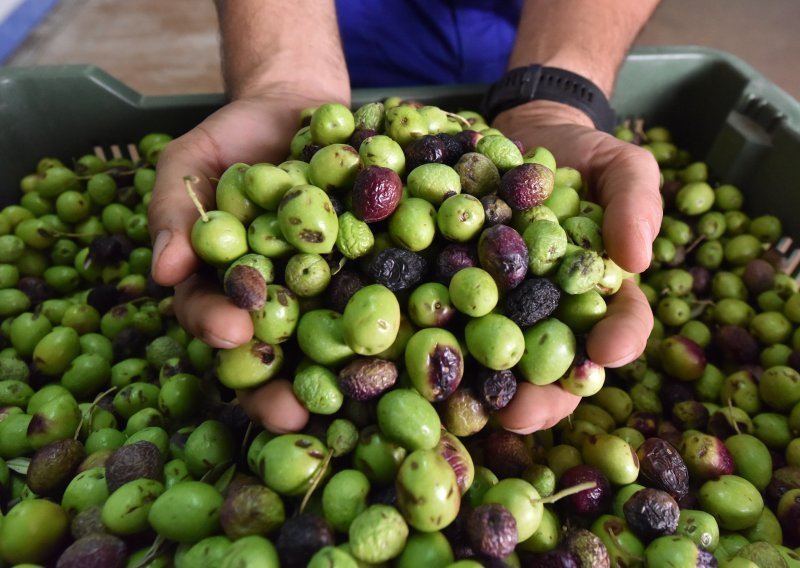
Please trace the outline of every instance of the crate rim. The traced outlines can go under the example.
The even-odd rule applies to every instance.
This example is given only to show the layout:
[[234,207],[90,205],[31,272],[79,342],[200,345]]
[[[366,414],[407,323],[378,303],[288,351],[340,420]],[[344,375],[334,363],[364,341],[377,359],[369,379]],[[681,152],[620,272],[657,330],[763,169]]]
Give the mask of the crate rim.
[[[159,108],[180,106],[188,104],[202,106],[220,106],[228,100],[223,92],[215,92],[160,94],[143,94],[125,83],[98,65],[69,63],[48,65],[12,66],[0,69],[0,83],[22,79],[35,79],[58,80],[66,78],[84,76],[110,90],[128,104],[142,108]],[[748,80],[748,92],[773,102],[794,129],[800,130],[800,102],[769,80],[755,68],[738,56],[717,48],[689,44],[689,45],[636,46],[629,51],[625,61],[707,60],[724,62]],[[431,98],[456,95],[475,96],[483,92],[487,85],[478,83],[369,88],[353,90],[353,101],[377,100],[392,95],[411,97],[424,89],[426,96]]]

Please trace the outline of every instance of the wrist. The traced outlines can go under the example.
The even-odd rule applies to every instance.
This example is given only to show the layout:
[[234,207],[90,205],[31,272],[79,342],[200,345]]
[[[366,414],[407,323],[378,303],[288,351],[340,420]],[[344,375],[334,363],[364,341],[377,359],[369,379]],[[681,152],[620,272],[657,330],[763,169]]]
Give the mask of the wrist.
[[499,113],[493,122],[501,131],[504,124],[510,126],[519,121],[524,121],[524,123],[534,123],[539,126],[575,125],[595,129],[595,125],[590,117],[579,109],[565,104],[547,100],[536,100],[522,104]]
[[[564,106],[572,107],[590,119],[592,124],[600,130],[610,132],[613,128],[616,118],[615,114],[602,90],[591,81],[569,70],[535,64],[512,69],[488,88],[482,103],[482,111],[487,120],[493,121],[499,113],[533,101],[546,101],[558,103]],[[583,119],[573,118],[572,122]],[[578,117],[573,112],[569,116]]]
[[226,80],[226,92],[231,100],[244,99],[283,98],[284,106],[300,109],[328,102],[338,102],[349,106],[351,99],[349,80],[346,69],[338,70],[336,66],[329,66],[322,68],[313,68],[295,63],[294,69],[277,61],[270,61],[237,80]]
[[231,100],[271,101],[288,110],[298,111],[326,103],[335,102],[350,106],[351,102],[350,90],[330,89],[330,85],[324,86],[318,86],[317,82],[299,82],[295,80],[266,80],[258,83],[253,83],[233,94]]
[[509,63],[509,69],[537,64],[547,67],[561,69],[574,73],[593,83],[608,99],[613,91],[617,69],[616,60],[612,61],[608,58],[592,59],[581,53],[574,53],[567,49],[563,49],[558,52],[544,58],[540,61],[529,60],[529,57],[512,57]]
[[525,66],[535,63],[568,70],[587,78],[599,87],[607,98],[611,95],[618,70],[637,35],[658,4],[658,0],[594,0],[590,2],[583,0],[525,0],[520,20],[519,31],[509,62],[509,68]]
[[283,92],[295,99],[349,102],[349,78],[339,36],[335,5],[332,0],[296,0],[288,3],[278,0],[216,0],[220,24],[223,71],[227,95],[233,100],[258,97],[263,93]]

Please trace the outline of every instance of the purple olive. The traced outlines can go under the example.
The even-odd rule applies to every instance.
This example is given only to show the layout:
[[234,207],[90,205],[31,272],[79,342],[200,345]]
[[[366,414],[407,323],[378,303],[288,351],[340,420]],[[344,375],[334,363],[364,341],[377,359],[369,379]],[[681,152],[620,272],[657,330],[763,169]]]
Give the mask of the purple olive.
[[478,257],[481,265],[493,278],[501,289],[508,290],[514,288],[522,282],[526,276],[528,265],[528,249],[521,235],[514,229],[506,225],[498,225],[485,229],[481,234],[478,245]]
[[359,401],[365,401],[374,399],[393,386],[398,379],[398,372],[394,362],[374,357],[360,357],[349,363],[339,371],[338,380],[339,387],[346,397]]
[[375,165],[370,165],[358,173],[355,179],[352,192],[352,210],[354,215],[367,223],[374,223],[385,219],[393,213],[400,201],[402,194],[402,181],[397,173],[391,169]]
[[579,517],[595,518],[606,511],[610,505],[612,494],[611,484],[606,476],[596,467],[583,464],[579,464],[567,469],[562,475],[559,481],[559,487],[563,489],[587,482],[595,482],[596,486],[576,493],[563,498],[563,502],[569,513]]
[[443,159],[443,163],[453,166],[459,159],[464,152],[463,146],[460,140],[456,136],[446,133],[440,133],[435,135],[435,137],[444,143],[445,150]]
[[406,167],[409,172],[420,165],[428,163],[444,163],[447,153],[447,147],[444,141],[437,137],[432,135],[426,135],[411,141],[407,145],[404,150],[406,162]]
[[347,143],[351,146],[358,150],[362,142],[367,139],[378,134],[376,130],[370,129],[356,129],[350,137]]
[[503,559],[513,552],[517,544],[517,530],[515,517],[507,508],[500,504],[494,503],[485,503],[477,507],[469,513],[466,523],[466,528],[473,550],[491,558]]
[[710,270],[707,268],[699,266],[694,266],[688,269],[693,278],[692,283],[692,292],[699,296],[704,296],[708,294],[710,290],[711,279],[712,275]]
[[522,436],[505,430],[498,430],[490,433],[486,438],[483,444],[483,453],[484,465],[496,474],[498,478],[519,477],[533,462],[532,452],[525,442]]
[[506,202],[504,201],[495,194],[490,194],[479,198],[483,206],[485,219],[484,226],[489,227],[504,224],[509,224],[512,220],[513,212]]
[[760,347],[756,338],[745,329],[741,327],[733,325],[724,325],[719,328],[714,335],[713,340],[714,345],[720,352],[722,359],[735,365],[757,364],[759,359]]
[[628,418],[626,425],[627,426],[635,429],[642,433],[646,438],[655,436],[658,432],[658,428],[660,421],[660,415],[656,413],[647,411],[634,411]]
[[775,268],[768,261],[758,258],[749,261],[746,265],[742,278],[749,292],[755,296],[763,292],[773,288],[775,279]]
[[474,267],[478,265],[477,251],[473,245],[464,243],[450,243],[443,248],[436,258],[435,265],[436,276],[439,281],[448,284],[453,275],[463,268]]
[[538,163],[524,163],[507,171],[501,178],[498,194],[513,210],[526,210],[541,204],[549,197],[553,190],[554,180],[554,172],[547,167]]
[[473,130],[464,130],[454,135],[454,138],[460,142],[464,153],[476,151],[477,143],[484,136],[480,133]]
[[800,546],[800,490],[795,489],[789,491],[780,498],[777,508],[777,517],[783,529],[783,539],[785,546],[794,547]]

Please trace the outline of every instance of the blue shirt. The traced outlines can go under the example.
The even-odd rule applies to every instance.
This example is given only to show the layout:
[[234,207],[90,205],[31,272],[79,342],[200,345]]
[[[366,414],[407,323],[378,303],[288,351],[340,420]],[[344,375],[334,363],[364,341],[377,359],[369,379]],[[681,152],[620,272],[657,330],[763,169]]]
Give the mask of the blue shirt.
[[497,80],[506,69],[519,21],[523,0],[336,0],[337,13],[344,51],[353,88],[468,83],[489,83]]

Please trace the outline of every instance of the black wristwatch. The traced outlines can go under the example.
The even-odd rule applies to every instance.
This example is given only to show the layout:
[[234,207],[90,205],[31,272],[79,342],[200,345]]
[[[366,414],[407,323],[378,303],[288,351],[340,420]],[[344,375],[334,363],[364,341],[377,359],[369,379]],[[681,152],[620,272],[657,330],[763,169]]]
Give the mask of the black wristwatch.
[[602,91],[593,83],[580,75],[563,69],[547,67],[537,64],[510,70],[498,81],[490,86],[484,97],[481,109],[485,118],[490,122],[501,112],[533,100],[548,100],[569,105],[582,111],[591,118],[597,129],[611,133],[616,123],[616,115]]

